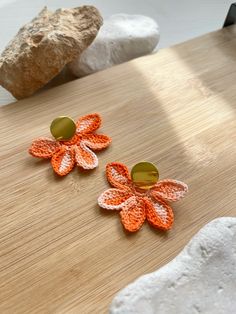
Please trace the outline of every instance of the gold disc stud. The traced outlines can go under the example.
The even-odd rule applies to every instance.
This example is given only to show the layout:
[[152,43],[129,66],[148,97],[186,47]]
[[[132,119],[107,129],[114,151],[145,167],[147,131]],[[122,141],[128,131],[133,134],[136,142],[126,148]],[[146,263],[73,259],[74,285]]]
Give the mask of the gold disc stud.
[[133,166],[132,170],[131,171],[131,177],[134,184],[141,189],[147,190],[154,186],[158,180],[159,178],[159,174],[158,170],[155,165],[149,162],[140,162]]
[[74,135],[76,131],[76,125],[74,121],[69,117],[63,116],[59,116],[61,117],[58,117],[52,121],[50,128],[51,133],[56,140],[67,140],[71,139]]

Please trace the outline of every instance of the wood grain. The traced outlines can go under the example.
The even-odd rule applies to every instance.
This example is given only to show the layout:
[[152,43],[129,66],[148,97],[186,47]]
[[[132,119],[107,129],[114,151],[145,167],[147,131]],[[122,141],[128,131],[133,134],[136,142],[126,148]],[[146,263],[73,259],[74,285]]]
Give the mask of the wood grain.
[[[0,256],[0,313],[107,313],[109,304],[116,292],[142,274],[153,271],[172,259],[201,227],[218,216],[236,216],[235,184],[236,176],[236,122],[235,64],[236,60],[236,27],[231,27],[158,52],[154,55],[142,58],[44,92],[34,97],[0,108],[1,155]],[[175,226],[168,234],[156,231],[145,224],[139,233],[129,235],[123,231],[118,214],[102,210],[97,205],[97,198],[108,186],[104,174],[104,167],[108,161],[121,161],[130,167],[141,160],[147,160],[157,164],[162,178],[175,178],[188,183],[190,192],[184,200],[173,205],[175,214]],[[49,162],[35,159],[28,155],[27,150],[33,138],[49,135],[49,125],[52,119],[60,114],[75,117],[98,111],[104,119],[101,131],[113,138],[113,146],[99,154],[99,169],[86,173],[75,170],[63,179],[54,176]]]

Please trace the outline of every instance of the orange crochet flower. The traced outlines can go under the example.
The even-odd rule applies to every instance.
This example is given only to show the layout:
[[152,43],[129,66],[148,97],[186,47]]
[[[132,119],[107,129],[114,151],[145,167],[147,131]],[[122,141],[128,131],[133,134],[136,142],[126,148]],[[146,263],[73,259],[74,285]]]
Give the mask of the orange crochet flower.
[[125,229],[131,232],[138,231],[141,227],[146,219],[155,228],[165,230],[169,230],[173,224],[174,218],[172,208],[168,205],[168,201],[173,202],[182,198],[189,189],[185,183],[175,180],[168,179],[157,182],[150,190],[141,190],[133,184],[127,167],[120,163],[114,162],[106,165],[106,172],[107,178],[110,184],[116,188],[111,188],[102,193],[98,199],[98,203],[100,207],[111,210],[120,210],[121,221]]
[[97,114],[90,114],[79,118],[76,124],[76,133],[69,141],[59,141],[47,138],[41,138],[34,140],[29,150],[30,154],[35,157],[50,159],[51,157],[51,163],[54,170],[58,175],[63,176],[69,173],[73,168],[75,164],[76,164],[84,169],[92,169],[97,167],[98,163],[97,155],[91,150],[101,150],[107,147],[111,142],[111,138],[107,137],[109,136],[93,133],[101,126],[101,117]]

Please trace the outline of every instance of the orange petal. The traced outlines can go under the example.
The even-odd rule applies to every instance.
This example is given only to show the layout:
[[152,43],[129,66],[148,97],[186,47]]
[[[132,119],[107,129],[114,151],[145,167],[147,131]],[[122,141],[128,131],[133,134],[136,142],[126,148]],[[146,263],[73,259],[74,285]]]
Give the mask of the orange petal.
[[131,185],[131,180],[128,168],[124,165],[120,163],[116,162],[112,162],[112,163],[107,164],[106,168],[106,172],[107,178],[110,184],[115,187],[119,188],[123,188],[129,189],[130,183]]
[[96,130],[100,127],[101,123],[101,118],[98,114],[94,113],[96,114],[90,114],[79,118],[76,124],[77,127],[76,132],[79,133],[90,133]]
[[84,169],[93,169],[97,167],[98,165],[98,160],[96,155],[81,141],[79,145],[75,146],[75,157],[77,165],[83,168]]
[[163,201],[162,200],[154,201],[149,200],[145,200],[147,204],[146,211],[147,219],[148,221],[153,227],[164,230],[169,230],[173,224],[174,218],[173,212],[171,207]]
[[36,157],[45,158],[51,158],[53,154],[59,150],[60,148],[60,144],[56,141],[51,139],[45,138],[41,138],[34,140],[30,148],[29,147],[29,152],[32,156]]
[[133,194],[124,190],[114,189],[116,188],[111,188],[102,193],[100,197],[98,199],[98,203],[100,207],[111,210],[117,210],[129,205],[130,204],[135,202],[135,196],[131,195]]
[[101,150],[107,147],[111,142],[111,138],[107,137],[109,136],[98,134],[84,134],[82,138],[82,140],[85,144],[88,147],[94,150]]
[[55,154],[54,154],[51,160],[52,165],[54,170],[58,175],[63,176],[67,174],[73,169],[75,162],[75,154],[73,149],[70,149],[63,147]]
[[64,141],[60,141],[61,144],[67,146],[69,146],[77,144],[80,140],[80,136],[77,134],[75,134],[71,139]]
[[124,206],[120,212],[121,221],[125,229],[130,232],[135,232],[139,230],[143,224],[145,220],[146,216],[146,208],[145,210],[146,205],[143,199],[137,199],[137,197],[135,202],[131,202],[125,206]]
[[185,195],[188,190],[188,186],[184,183],[180,181],[168,179],[158,182],[151,190],[151,195],[156,199],[164,199],[164,200],[172,202],[177,201],[185,196]]

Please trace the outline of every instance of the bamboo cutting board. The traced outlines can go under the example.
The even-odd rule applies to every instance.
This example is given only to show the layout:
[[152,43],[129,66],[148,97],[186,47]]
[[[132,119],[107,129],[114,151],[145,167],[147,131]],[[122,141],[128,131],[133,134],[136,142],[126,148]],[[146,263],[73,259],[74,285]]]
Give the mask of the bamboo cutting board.
[[[218,216],[236,216],[235,184],[236,176],[236,125],[235,121],[236,115],[236,27],[231,27],[158,52],[153,56],[144,57],[39,94],[34,97],[0,108],[1,159],[0,250],[0,313],[84,313],[107,313],[109,304],[116,292],[142,274],[153,271],[175,257],[194,234],[205,224]],[[173,205],[175,216],[174,228],[168,233],[156,231],[145,224],[139,232],[134,234],[124,233],[117,213],[101,210],[97,204],[97,198],[108,186],[104,173],[105,164],[112,161],[122,161],[129,167],[142,160],[153,162],[158,166],[161,178],[176,178],[189,184],[189,193],[185,199]],[[49,126],[52,119],[60,115],[67,115],[74,118],[97,111],[103,116],[103,126],[100,131],[112,137],[113,141],[111,147],[98,154],[99,166],[96,170],[86,173],[75,170],[64,178],[58,178],[53,172],[49,162],[33,159],[26,151],[34,138],[49,135]]]

